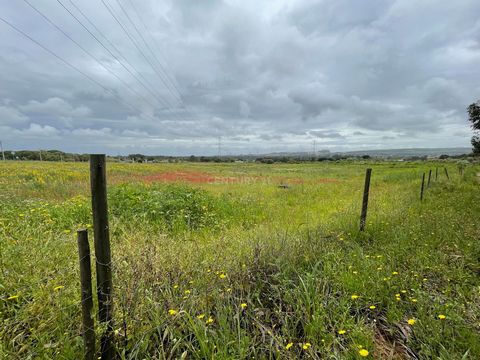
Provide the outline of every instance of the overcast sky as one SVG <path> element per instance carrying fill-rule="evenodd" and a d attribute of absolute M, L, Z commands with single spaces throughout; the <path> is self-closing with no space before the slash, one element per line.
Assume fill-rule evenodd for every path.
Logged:
<path fill-rule="evenodd" d="M 221 154 L 305 151 L 328 149 L 332 151 L 386 148 L 469 146 L 470 135 L 465 108 L 480 97 L 480 0 L 372 0 L 368 1 L 350 0 L 222 0 L 28 0 L 45 18 L 23 0 L 0 0 L 0 16 L 65 61 L 68 65 L 0 20 L 0 138 L 7 149 L 56 149 L 79 152 L 169 154 L 217 154 L 219 142 Z"/>

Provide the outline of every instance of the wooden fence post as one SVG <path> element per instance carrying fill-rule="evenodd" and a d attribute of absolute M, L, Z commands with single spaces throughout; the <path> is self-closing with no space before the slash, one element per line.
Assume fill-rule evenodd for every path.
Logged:
<path fill-rule="evenodd" d="M 371 174 L 372 170 L 371 168 L 367 168 L 366 171 L 364 189 L 362 205 L 361 217 L 360 222 L 360 231 L 364 231 L 366 222 L 367 213 L 368 207 L 369 191 Z"/>
<path fill-rule="evenodd" d="M 449 180 L 449 175 L 446 167 L 444 167 L 445 173 L 448 180 Z"/>
<path fill-rule="evenodd" d="M 420 197 L 421 201 L 423 201 L 424 192 L 425 178 L 425 173 L 423 173 L 422 180 L 421 188 L 421 192 Z"/>
<path fill-rule="evenodd" d="M 105 326 L 105 331 L 100 341 L 101 357 L 102 360 L 110 360 L 114 358 L 115 351 L 113 345 L 113 320 L 112 315 L 113 311 L 112 294 L 112 270 L 108 218 L 107 201 L 106 178 L 106 159 L 104 154 L 92 154 L 90 157 L 90 173 L 92 204 L 94 239 L 96 261 L 97 291 L 99 311 L 99 322 Z"/>
<path fill-rule="evenodd" d="M 438 167 L 436 167 L 435 174 L 435 179 L 437 182 L 438 178 Z"/>
<path fill-rule="evenodd" d="M 88 241 L 88 233 L 87 229 L 77 230 L 77 239 L 79 255 L 80 271 L 82 316 L 83 334 L 85 350 L 85 360 L 95 360 L 95 336 L 93 312 L 92 282 L 91 275 L 91 270 L 90 249 Z"/>
<path fill-rule="evenodd" d="M 430 186 L 432 171 L 430 168 L 429 172 L 427 186 L 428 187 Z"/>

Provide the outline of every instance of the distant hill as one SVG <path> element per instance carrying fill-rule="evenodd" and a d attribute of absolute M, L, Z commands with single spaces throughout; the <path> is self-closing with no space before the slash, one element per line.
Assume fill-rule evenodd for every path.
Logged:
<path fill-rule="evenodd" d="M 341 152 L 338 154 L 344 154 L 348 155 L 357 156 L 368 155 L 374 157 L 394 157 L 396 158 L 401 157 L 424 156 L 439 157 L 437 156 L 444 155 L 454 156 L 458 155 L 469 154 L 472 152 L 471 148 L 412 148 L 410 149 L 392 149 L 370 150 L 357 151 Z"/>
<path fill-rule="evenodd" d="M 314 153 L 312 152 L 279 152 L 256 155 L 258 157 L 270 157 L 274 158 L 283 157 L 324 157 L 328 158 L 332 157 L 345 156 L 359 157 L 365 155 L 372 157 L 391 158 L 429 157 L 438 157 L 442 155 L 456 156 L 460 155 L 469 154 L 472 152 L 471 148 L 460 148 L 418 148 L 396 149 L 361 150 L 338 152 L 331 152 L 328 150 L 321 150 Z"/>

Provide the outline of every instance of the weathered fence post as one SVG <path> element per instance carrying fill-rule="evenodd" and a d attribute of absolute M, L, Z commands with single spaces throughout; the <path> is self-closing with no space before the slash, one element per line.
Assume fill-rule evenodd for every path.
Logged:
<path fill-rule="evenodd" d="M 368 207 L 369 191 L 371 174 L 372 170 L 371 168 L 367 168 L 366 171 L 364 189 L 363 197 L 361 214 L 360 223 L 360 231 L 364 231 L 366 222 L 367 213 Z"/>
<path fill-rule="evenodd" d="M 425 173 L 423 173 L 422 180 L 421 188 L 421 192 L 420 197 L 421 201 L 423 201 L 424 192 L 425 178 Z"/>
<path fill-rule="evenodd" d="M 85 348 L 85 360 L 95 360 L 95 336 L 93 312 L 92 282 L 91 275 L 91 270 L 90 249 L 88 241 L 88 233 L 87 229 L 77 230 L 77 239 L 79 255 L 81 291 L 82 319 L 84 344 Z"/>
<path fill-rule="evenodd" d="M 446 167 L 444 167 L 445 173 L 448 180 L 449 180 L 449 175 Z"/>
<path fill-rule="evenodd" d="M 99 322 L 105 326 L 105 331 L 101 339 L 101 359 L 109 360 L 114 358 L 113 336 L 112 301 L 112 270 L 107 207 L 106 174 L 106 159 L 104 154 L 92 154 L 90 157 L 90 173 L 92 204 L 95 252 L 96 258 L 97 291 L 99 311 Z"/>
<path fill-rule="evenodd" d="M 437 182 L 438 178 L 438 167 L 436 167 L 435 175 L 435 179 Z"/>
<path fill-rule="evenodd" d="M 430 186 L 432 171 L 430 168 L 429 172 L 427 186 L 428 187 Z"/>

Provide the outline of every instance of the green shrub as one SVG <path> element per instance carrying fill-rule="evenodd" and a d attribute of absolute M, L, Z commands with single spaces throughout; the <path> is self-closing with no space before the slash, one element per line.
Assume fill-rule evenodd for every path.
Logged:
<path fill-rule="evenodd" d="M 151 186 L 135 184 L 136 185 L 122 185 L 109 190 L 109 204 L 111 216 L 134 222 L 147 222 L 152 225 L 156 225 L 170 232 L 176 232 L 188 230 L 197 230 L 205 228 L 214 229 L 220 227 L 233 218 L 234 208 L 234 202 L 224 197 L 219 198 L 204 190 L 181 185 Z"/>

